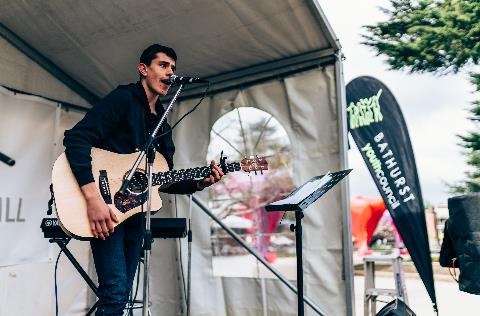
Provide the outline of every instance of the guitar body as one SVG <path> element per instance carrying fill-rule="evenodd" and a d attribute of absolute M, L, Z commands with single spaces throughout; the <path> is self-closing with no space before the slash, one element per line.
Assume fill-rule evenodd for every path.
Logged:
<path fill-rule="evenodd" d="M 87 240 L 93 238 L 87 214 L 86 202 L 79 186 L 71 170 L 70 165 L 66 157 L 65 152 L 59 156 L 54 165 L 52 173 L 52 181 L 55 198 L 56 213 L 59 220 L 60 225 L 66 234 L 76 239 Z M 92 169 L 95 180 L 95 184 L 100 194 L 118 218 L 119 223 L 114 223 L 115 226 L 126 220 L 130 217 L 142 211 L 142 205 L 146 198 L 146 190 L 144 190 L 134 197 L 129 200 L 137 199 L 142 202 L 136 202 L 132 208 L 128 207 L 123 208 L 115 197 L 123 182 L 123 178 L 127 176 L 130 169 L 138 157 L 138 153 L 126 154 L 117 154 L 102 149 L 92 148 Z M 153 168 L 154 172 L 164 172 L 169 170 L 165 158 L 157 152 Z M 162 201 L 158 193 L 152 192 L 152 211 L 158 211 L 162 206 Z M 144 174 L 145 158 L 140 164 L 138 169 L 139 173 Z"/>

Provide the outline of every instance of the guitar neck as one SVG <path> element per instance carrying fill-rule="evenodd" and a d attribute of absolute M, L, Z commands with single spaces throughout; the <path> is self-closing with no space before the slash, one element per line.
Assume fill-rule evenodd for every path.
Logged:
<path fill-rule="evenodd" d="M 185 169 L 166 171 L 168 172 L 161 172 L 153 174 L 153 180 L 152 178 L 153 185 L 167 186 L 181 181 L 195 179 L 204 178 L 211 175 L 211 166 L 203 166 L 205 167 L 200 167 Z M 234 172 L 241 170 L 241 166 L 239 162 L 235 162 L 226 164 L 226 173 Z"/>

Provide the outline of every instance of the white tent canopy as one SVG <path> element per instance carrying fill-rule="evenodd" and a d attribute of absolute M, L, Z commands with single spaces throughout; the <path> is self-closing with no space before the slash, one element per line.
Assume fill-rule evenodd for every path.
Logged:
<path fill-rule="evenodd" d="M 46 2 L 1 0 L 0 7 L 1 34 L 8 40 L 87 100 L 104 95 L 119 83 L 134 81 L 138 77 L 131 67 L 138 62 L 139 53 L 149 44 L 158 42 L 175 48 L 179 56 L 178 72 L 205 77 L 210 77 L 242 70 L 244 76 L 249 76 L 248 68 L 254 66 L 296 57 L 290 64 L 294 65 L 304 62 L 300 56 L 307 54 L 305 58 L 318 64 L 318 56 L 329 56 L 339 48 L 316 2 L 312 0 L 238 1 L 203 0 L 194 2 L 186 1 L 50 1 Z M 4 79 L 3 85 L 29 90 L 19 82 L 20 78 Z M 39 90 L 35 93 L 72 103 L 77 100 L 65 100 L 51 91 Z M 287 63 L 279 67 L 291 66 Z"/>
<path fill-rule="evenodd" d="M 343 83 L 339 45 L 316 0 L 250 0 L 244 1 L 222 0 L 180 1 L 172 0 L 148 1 L 24 1 L 0 0 L 0 84 L 9 89 L 39 96 L 55 101 L 41 109 L 48 119 L 42 123 L 42 130 L 53 131 L 35 135 L 50 140 L 53 157 L 61 151 L 61 134 L 81 118 L 82 113 L 67 111 L 73 105 L 87 108 L 117 85 L 137 80 L 136 65 L 140 52 L 152 42 L 174 47 L 178 55 L 178 73 L 207 78 L 211 81 L 212 95 L 174 131 L 177 149 L 175 161 L 177 169 L 204 164 L 211 126 L 217 119 L 233 107 L 254 106 L 274 115 L 285 128 L 294 146 L 295 166 L 295 183 L 299 185 L 311 177 L 328 171 L 346 168 L 346 132 Z M 338 187 L 309 209 L 304 220 L 304 244 L 305 294 L 329 315 L 353 315 L 353 284 L 347 187 L 344 181 Z M 255 315 L 265 309 L 272 315 L 294 315 L 296 296 L 277 280 L 259 281 L 255 279 L 214 277 L 212 273 L 208 218 L 198 210 L 193 213 L 192 315 Z M 53 259 L 59 248 L 51 246 L 43 257 L 33 254 L 31 259 L 0 261 L 0 282 L 5 300 L 0 302 L 0 315 L 18 314 L 18 306 L 11 306 L 21 302 L 23 314 L 50 315 L 53 307 Z M 174 242 L 155 244 L 153 252 L 152 295 L 154 314 L 174 315 L 183 302 L 176 258 L 178 250 Z M 11 133 L 14 137 L 0 138 L 0 150 L 15 157 L 28 155 L 27 147 L 18 148 L 15 131 L 24 125 L 3 123 L 12 119 L 24 121 L 25 127 L 35 126 L 37 111 L 21 111 L 44 101 L 16 96 L 5 90 L 1 90 L 0 113 L 9 113 L 0 117 L 0 135 Z M 66 260 L 60 260 L 59 297 L 62 315 L 83 315 L 92 301 L 87 299 L 87 287 Z M 20 186 L 11 186 L 12 181 L 24 182 L 31 173 L 0 165 L 0 173 L 6 170 L 8 178 L 0 180 L 0 204 L 8 197 L 22 196 L 25 205 L 38 204 L 47 205 L 49 180 L 45 175 L 35 180 L 46 184 L 33 202 Z M 0 238 L 7 240 L 2 232 L 13 231 L 30 236 L 30 241 L 46 245 L 39 231 L 42 208 L 26 209 L 22 213 L 26 220 L 22 223 L 0 221 Z M 171 115 L 172 122 L 189 110 L 203 88 L 194 86 L 185 90 Z M 31 286 L 30 278 L 37 278 L 50 292 L 44 295 L 51 301 L 26 301 L 22 289 Z M 87 243 L 75 242 L 70 245 L 84 266 L 91 270 Z M 187 216 L 188 198 L 178 197 L 179 216 Z M 162 216 L 173 214 L 174 206 L 171 198 L 166 195 Z M 32 135 L 22 135 L 21 141 L 28 146 Z M 209 195 L 203 192 L 198 196 L 206 201 Z M 12 273 L 21 276 L 12 281 Z M 36 162 L 25 158 L 25 164 Z M 187 256 L 183 246 L 181 257 Z M 307 309 L 307 315 L 314 315 L 313 311 Z M 197 135 L 193 145 L 191 135 Z M 8 247 L 23 247 L 14 243 Z"/>

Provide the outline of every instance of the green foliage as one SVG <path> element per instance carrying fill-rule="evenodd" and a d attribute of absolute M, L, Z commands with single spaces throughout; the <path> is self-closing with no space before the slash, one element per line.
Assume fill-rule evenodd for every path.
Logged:
<path fill-rule="evenodd" d="M 378 55 L 385 55 L 392 70 L 407 70 L 413 73 L 431 72 L 441 75 L 449 73 L 455 73 L 469 66 L 478 65 L 480 58 L 480 0 L 390 0 L 391 9 L 380 8 L 386 15 L 388 20 L 374 25 L 364 27 L 369 33 L 363 36 L 365 45 L 372 47 Z M 467 163 L 471 166 L 473 171 L 466 172 L 466 180 L 451 187 L 452 191 L 457 193 L 480 192 L 480 129 L 476 126 L 476 130 L 465 136 L 459 136 L 462 146 L 466 149 Z M 472 105 L 470 120 L 476 124 L 480 121 L 480 101 L 474 101 Z M 480 91 L 480 73 L 470 73 L 471 81 L 478 94 Z"/>
<path fill-rule="evenodd" d="M 458 135 L 461 140 L 461 144 L 466 150 L 465 154 L 467 157 L 467 162 L 473 171 L 466 172 L 466 180 L 451 187 L 453 193 L 459 193 L 480 192 L 480 135 L 478 126 L 480 119 L 480 101 L 472 102 L 473 106 L 470 111 L 471 115 L 470 120 L 474 122 L 476 130 L 471 132 L 466 136 Z M 471 81 L 475 88 L 477 93 L 480 93 L 480 74 L 476 73 L 470 73 Z"/>
<path fill-rule="evenodd" d="M 388 21 L 365 27 L 369 34 L 362 37 L 366 40 L 362 43 L 374 48 L 378 55 L 386 55 L 392 69 L 406 69 L 412 72 L 433 72 L 443 74 L 450 72 L 456 73 L 467 64 L 478 64 L 480 56 L 480 0 L 423 0 L 419 1 L 407 0 L 391 0 L 392 9 L 380 8 L 388 16 Z"/>

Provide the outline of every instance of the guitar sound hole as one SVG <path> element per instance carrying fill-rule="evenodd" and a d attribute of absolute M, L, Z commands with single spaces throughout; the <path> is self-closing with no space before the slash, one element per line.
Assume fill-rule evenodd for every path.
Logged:
<path fill-rule="evenodd" d="M 136 171 L 133 176 L 127 190 L 131 193 L 134 194 L 140 194 L 145 192 L 147 188 L 148 182 L 148 180 L 146 176 L 143 172 L 144 171 Z"/>

